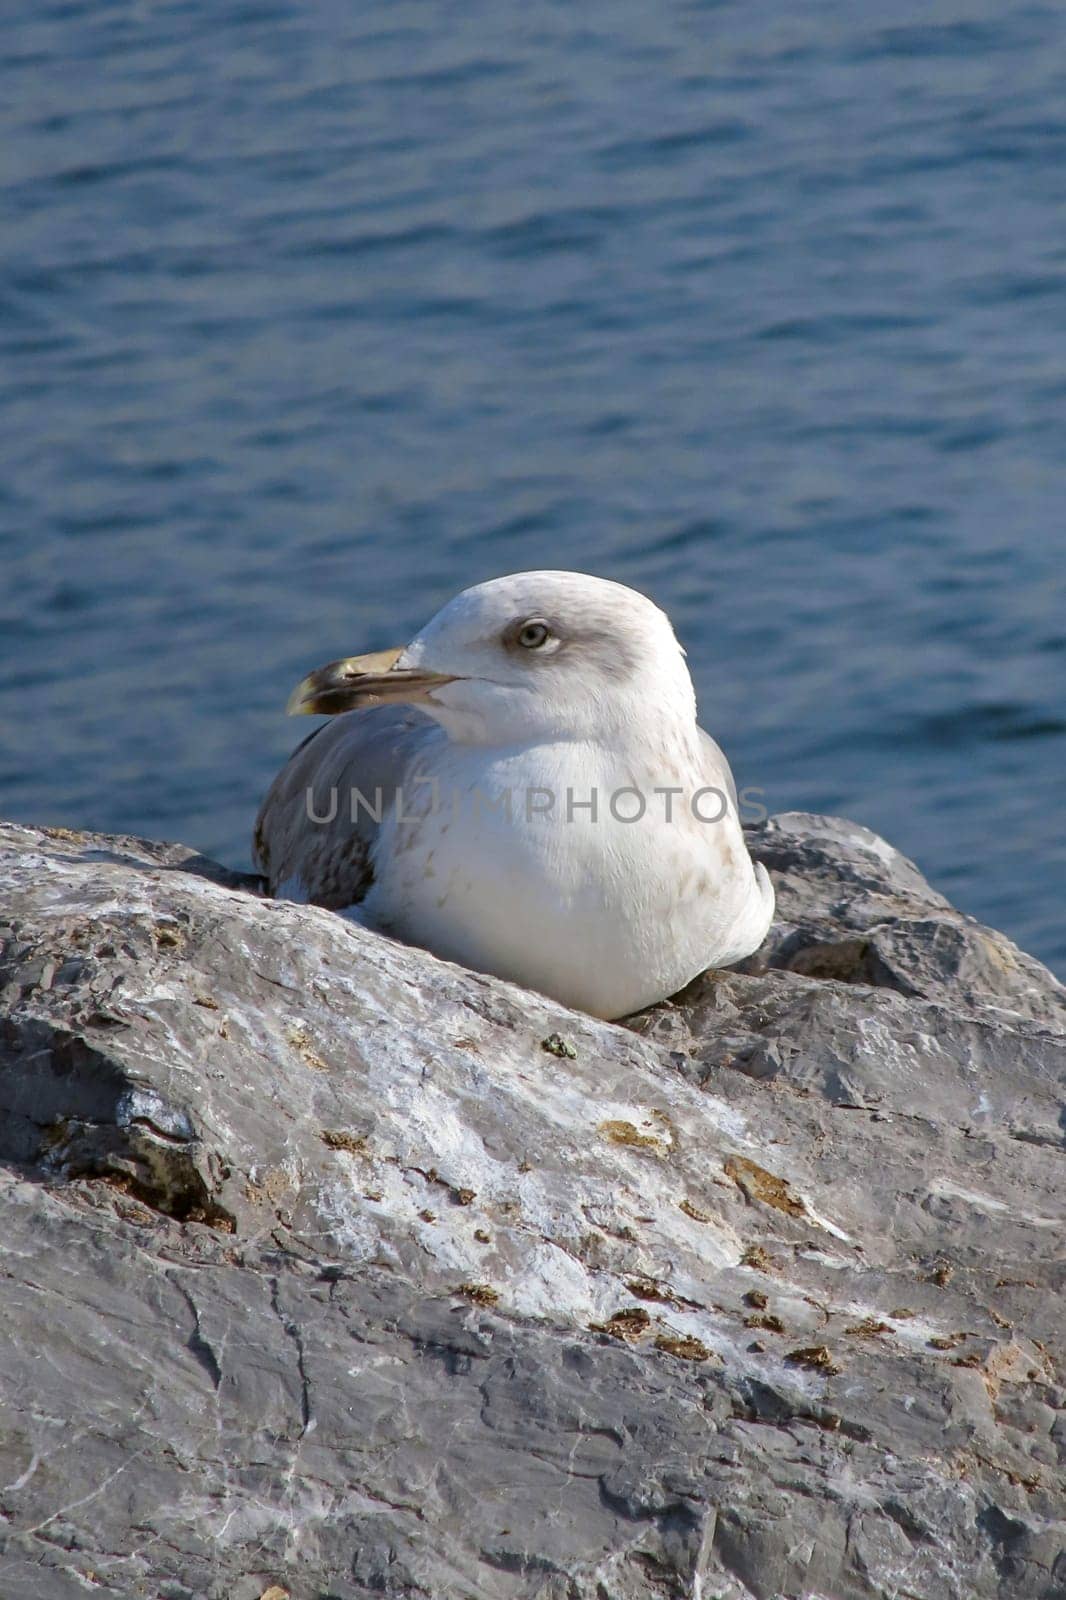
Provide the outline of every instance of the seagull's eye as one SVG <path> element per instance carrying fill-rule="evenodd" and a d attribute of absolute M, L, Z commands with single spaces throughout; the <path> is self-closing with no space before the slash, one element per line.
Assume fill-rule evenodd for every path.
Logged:
<path fill-rule="evenodd" d="M 543 647 L 551 637 L 551 631 L 547 623 L 539 619 L 530 619 L 524 623 L 516 635 L 518 644 L 523 648 L 533 650 Z"/>

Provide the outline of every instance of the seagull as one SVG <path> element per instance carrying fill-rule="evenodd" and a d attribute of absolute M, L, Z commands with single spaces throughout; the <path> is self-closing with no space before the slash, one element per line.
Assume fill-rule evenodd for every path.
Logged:
<path fill-rule="evenodd" d="M 774 893 L 764 866 L 753 863 L 746 848 L 731 769 L 717 743 L 698 726 L 694 688 L 669 618 L 647 597 L 616 582 L 568 571 L 535 571 L 495 578 L 457 594 L 405 647 L 334 661 L 306 676 L 291 696 L 289 712 L 330 717 L 298 747 L 272 784 L 258 815 L 252 851 L 273 896 L 329 907 L 365 926 L 482 973 L 502 978 L 600 1018 L 615 1020 L 667 999 L 708 968 L 727 967 L 758 950 L 774 916 Z"/>

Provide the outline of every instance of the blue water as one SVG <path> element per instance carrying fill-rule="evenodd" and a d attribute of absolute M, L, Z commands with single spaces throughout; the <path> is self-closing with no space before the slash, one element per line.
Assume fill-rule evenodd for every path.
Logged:
<path fill-rule="evenodd" d="M 280 714 L 293 681 L 328 657 L 403 640 L 461 585 L 519 567 L 574 566 L 643 587 L 671 611 L 688 650 L 705 723 L 771 807 L 840 811 L 869 824 L 917 859 L 940 890 L 1063 969 L 1066 612 L 1066 15 L 1060 5 L 1006 6 L 999 0 L 703 4 L 290 0 L 8 0 L 0 42 L 0 811 L 15 818 L 176 837 L 239 865 L 260 793 L 302 729 Z"/>

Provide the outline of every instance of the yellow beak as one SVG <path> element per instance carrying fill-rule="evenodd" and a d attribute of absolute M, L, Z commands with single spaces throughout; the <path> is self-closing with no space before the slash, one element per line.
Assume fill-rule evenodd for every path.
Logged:
<path fill-rule="evenodd" d="M 435 688 L 454 681 L 456 676 L 441 674 L 418 668 L 397 669 L 395 664 L 402 654 L 404 647 L 337 660 L 312 672 L 297 685 L 287 704 L 287 715 L 314 714 L 334 715 L 364 706 L 390 702 L 416 702 L 425 698 Z"/>

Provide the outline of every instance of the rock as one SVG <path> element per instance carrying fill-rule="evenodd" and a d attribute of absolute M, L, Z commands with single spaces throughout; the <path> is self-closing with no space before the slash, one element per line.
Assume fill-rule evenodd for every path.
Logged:
<path fill-rule="evenodd" d="M 1006 940 L 956 912 L 888 845 L 850 822 L 785 815 L 750 836 L 779 887 L 779 919 L 757 965 L 704 978 L 624 1027 L 601 1023 L 361 930 L 323 910 L 263 900 L 258 885 L 177 847 L 52 830 L 0 827 L 0 1165 L 4 1338 L 0 1351 L 0 1592 L 6 1600 L 142 1595 L 173 1600 L 352 1600 L 389 1595 L 471 1600 L 813 1599 L 1046 1600 L 1066 1595 L 1066 1391 L 1062 1383 L 1064 990 Z"/>

